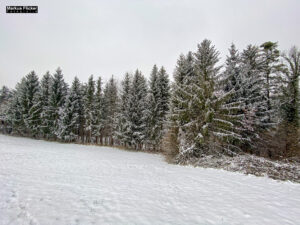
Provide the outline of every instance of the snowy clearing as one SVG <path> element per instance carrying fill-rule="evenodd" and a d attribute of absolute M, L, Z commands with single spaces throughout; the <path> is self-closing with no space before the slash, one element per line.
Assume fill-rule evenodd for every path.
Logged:
<path fill-rule="evenodd" d="M 0 135 L 0 224 L 31 224 L 67 224 L 185 224 L 263 224 L 279 225 L 286 224 L 299 224 L 300 218 L 300 184 L 277 181 L 264 177 L 247 176 L 239 173 L 234 173 L 221 170 L 179 166 L 167 164 L 160 155 L 124 151 L 107 147 L 85 146 L 70 144 L 62 144 Z"/>

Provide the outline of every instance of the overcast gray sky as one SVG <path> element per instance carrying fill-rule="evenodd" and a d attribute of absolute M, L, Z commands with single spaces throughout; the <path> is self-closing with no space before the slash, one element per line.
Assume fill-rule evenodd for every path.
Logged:
<path fill-rule="evenodd" d="M 48 69 L 52 74 L 59 65 L 62 69 L 66 80 L 69 84 L 75 75 L 85 82 L 89 75 L 102 76 L 105 81 L 113 74 L 120 80 L 126 72 L 131 72 L 138 68 L 148 77 L 153 64 L 164 65 L 171 77 L 177 60 L 180 53 L 185 53 L 190 50 L 195 51 L 197 44 L 205 38 L 209 38 L 220 52 L 223 60 L 231 43 L 235 43 L 239 49 L 243 49 L 247 44 L 260 44 L 265 41 L 278 41 L 281 50 L 287 49 L 294 45 L 300 46 L 300 0 L 167 0 L 63 0 L 0 0 L 0 85 L 14 86 L 21 78 L 32 70 L 35 70 L 40 78 Z M 39 5 L 39 14 L 5 14 L 6 5 Z"/>

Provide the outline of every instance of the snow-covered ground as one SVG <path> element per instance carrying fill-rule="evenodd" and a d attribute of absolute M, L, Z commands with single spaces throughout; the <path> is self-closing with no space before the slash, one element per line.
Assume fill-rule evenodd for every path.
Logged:
<path fill-rule="evenodd" d="M 68 225 L 75 224 L 181 224 L 266 224 L 275 225 L 300 224 L 300 184 L 288 182 L 282 182 L 263 177 L 248 176 L 221 170 L 187 167 L 166 164 L 160 155 L 124 151 L 107 147 L 85 146 L 73 144 L 62 144 L 0 135 L 0 224 L 18 225 L 23 224 L 64 224 Z"/>

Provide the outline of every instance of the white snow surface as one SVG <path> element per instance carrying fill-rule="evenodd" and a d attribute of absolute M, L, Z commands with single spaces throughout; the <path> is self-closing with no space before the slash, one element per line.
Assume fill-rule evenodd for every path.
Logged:
<path fill-rule="evenodd" d="M 166 163 L 161 155 L 125 151 L 109 147 L 87 146 L 72 144 L 64 144 L 0 135 L 0 224 L 6 225 L 64 224 L 68 225 L 77 224 L 177 224 L 231 224 L 264 224 L 277 225 L 300 224 L 300 184 L 288 182 L 277 181 L 264 177 L 257 177 L 221 170 L 172 165 Z"/>

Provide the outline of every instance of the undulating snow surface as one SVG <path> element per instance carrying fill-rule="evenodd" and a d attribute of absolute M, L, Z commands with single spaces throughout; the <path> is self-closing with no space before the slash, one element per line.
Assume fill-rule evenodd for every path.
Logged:
<path fill-rule="evenodd" d="M 86 146 L 71 144 L 62 144 L 0 135 L 0 224 L 31 224 L 67 224 L 161 224 L 263 224 L 277 225 L 290 224 L 300 224 L 300 184 L 276 181 L 268 178 L 249 176 L 220 170 L 186 167 L 167 164 L 160 155 L 124 151 L 107 147 Z"/>

